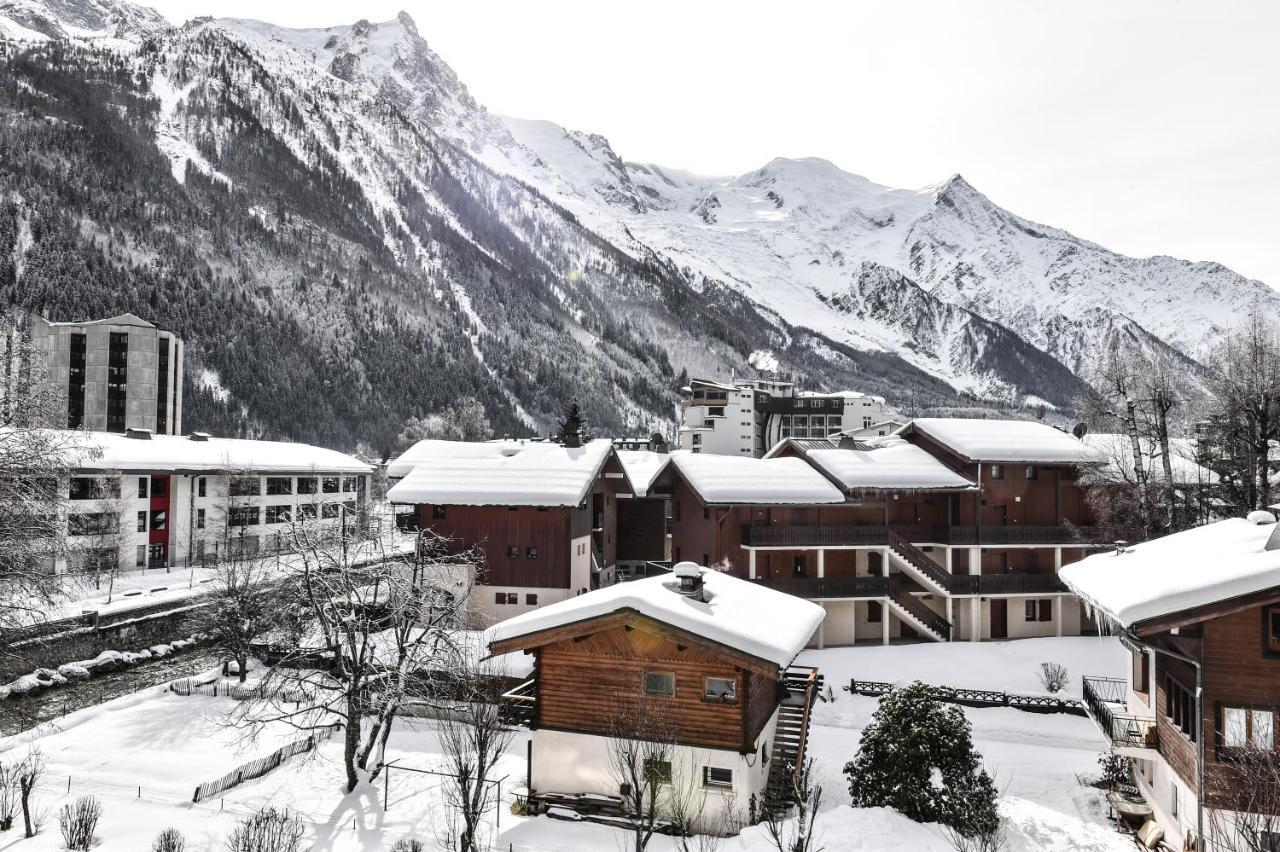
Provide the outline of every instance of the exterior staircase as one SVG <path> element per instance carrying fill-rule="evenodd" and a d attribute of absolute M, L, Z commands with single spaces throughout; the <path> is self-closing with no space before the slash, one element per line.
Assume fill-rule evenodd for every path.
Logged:
<path fill-rule="evenodd" d="M 953 627 L 947 619 L 934 611 L 923 602 L 902 587 L 900 577 L 892 575 L 889 579 L 889 592 L 888 601 L 895 614 L 906 624 L 916 630 L 916 632 L 935 641 L 944 642 L 950 641 Z"/>
<path fill-rule="evenodd" d="M 902 572 L 910 576 L 931 592 L 944 595 L 952 593 L 952 575 L 917 547 L 895 531 L 890 530 L 888 534 L 889 551 L 891 560 Z"/>
<path fill-rule="evenodd" d="M 772 809 L 779 813 L 789 810 L 794 804 L 795 792 L 791 777 L 792 771 L 804 763 L 811 710 L 824 684 L 824 678 L 816 667 L 792 666 L 784 672 L 782 684 L 787 693 L 779 708 L 770 759 L 771 763 L 762 807 Z"/>

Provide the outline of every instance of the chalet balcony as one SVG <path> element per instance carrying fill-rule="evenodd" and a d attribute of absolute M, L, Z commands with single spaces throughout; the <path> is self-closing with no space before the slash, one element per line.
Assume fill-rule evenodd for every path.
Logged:
<path fill-rule="evenodd" d="M 890 596 L 892 583 L 889 577 L 844 577 L 834 578 L 784 577 L 782 578 L 759 578 L 755 582 L 771 589 L 811 600 L 822 599 L 857 598 L 881 598 Z"/>
<path fill-rule="evenodd" d="M 990 527 L 925 525 L 863 526 L 795 526 L 779 525 L 757 526 L 743 526 L 743 543 L 749 547 L 831 547 L 888 546 L 891 532 L 912 543 L 932 543 L 965 546 L 1051 545 L 1070 546 L 1101 541 L 1101 534 L 1093 527 L 1058 526 L 1031 526 L 1017 525 Z"/>
<path fill-rule="evenodd" d="M 979 595 L 983 596 L 1004 595 L 1030 595 L 1067 593 L 1068 589 L 1056 574 L 1020 574 L 1012 573 L 989 575 L 952 575 L 950 579 L 949 590 L 952 595 Z"/>
<path fill-rule="evenodd" d="M 1136 715 L 1128 712 L 1127 701 L 1128 684 L 1123 680 L 1111 678 L 1086 676 L 1083 680 L 1083 698 L 1087 712 L 1116 751 L 1129 756 L 1141 756 L 1157 747 L 1157 726 L 1154 718 Z"/>

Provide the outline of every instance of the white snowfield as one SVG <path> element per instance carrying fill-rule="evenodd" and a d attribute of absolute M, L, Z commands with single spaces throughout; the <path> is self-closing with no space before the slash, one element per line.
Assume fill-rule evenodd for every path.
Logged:
<path fill-rule="evenodd" d="M 794 458 L 759 459 L 746 457 L 682 452 L 672 453 L 670 464 L 678 472 L 705 503 L 734 505 L 751 504 L 784 505 L 788 504 L 803 505 L 843 503 L 844 495 L 838 488 L 802 459 Z"/>
<path fill-rule="evenodd" d="M 807 458 L 829 476 L 838 480 L 847 491 L 886 489 L 950 489 L 963 490 L 977 488 L 973 481 L 948 467 L 928 452 L 896 436 L 867 440 L 868 449 L 812 449 L 803 451 Z"/>
<path fill-rule="evenodd" d="M 202 441 L 183 436 L 154 435 L 149 439 L 130 438 L 123 434 L 100 432 L 67 432 L 67 440 L 61 446 L 80 448 L 83 452 L 75 464 L 83 471 L 264 472 L 293 473 L 323 472 L 369 474 L 374 470 L 372 466 L 352 456 L 332 450 L 301 443 L 209 437 Z"/>
<path fill-rule="evenodd" d="M 635 497 L 643 497 L 647 495 L 655 479 L 668 462 L 671 454 L 644 450 L 632 450 L 618 449 L 616 454 L 622 466 Z"/>
<path fill-rule="evenodd" d="M 1273 522 L 1258 524 L 1245 519 L 1234 518 L 1183 531 L 1129 547 L 1123 553 L 1109 552 L 1097 553 L 1060 569 L 1061 580 L 1082 600 L 1124 626 L 1280 586 L 1280 549 L 1266 550 L 1266 545 L 1277 525 Z"/>
<path fill-rule="evenodd" d="M 957 418 L 915 418 L 897 434 L 921 433 L 969 462 L 1017 462 L 1055 464 L 1097 464 L 1105 461 L 1104 453 L 1086 443 L 1049 425 L 1034 421 Z"/>
<path fill-rule="evenodd" d="M 702 569 L 705 602 L 680 594 L 678 579 L 668 574 L 606 587 L 522 614 L 492 626 L 487 632 L 487 642 L 503 641 L 618 612 L 629 610 L 784 667 L 789 664 L 810 640 L 826 613 L 817 604 L 718 572 Z"/>
<path fill-rule="evenodd" d="M 428 439 L 417 443 L 388 466 L 389 477 L 405 477 L 388 491 L 388 500 L 394 503 L 481 506 L 493 505 L 512 506 L 575 507 L 586 498 L 594 481 L 612 452 L 612 444 L 606 440 L 593 440 L 578 448 L 569 448 L 552 442 L 509 440 L 482 442 L 463 442 Z"/>

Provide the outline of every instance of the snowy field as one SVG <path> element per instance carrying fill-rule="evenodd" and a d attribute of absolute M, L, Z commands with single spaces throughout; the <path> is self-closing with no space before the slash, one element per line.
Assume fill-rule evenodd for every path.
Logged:
<path fill-rule="evenodd" d="M 383 781 L 343 795 L 339 740 L 330 740 L 316 753 L 226 792 L 225 797 L 194 805 L 189 802 L 195 786 L 299 736 L 289 729 L 268 730 L 254 745 L 242 746 L 236 731 L 221 723 L 235 702 L 200 696 L 184 697 L 152 690 L 65 717 L 57 728 L 0 741 L 0 760 L 25 754 L 29 742 L 37 742 L 50 767 L 39 801 L 51 814 L 40 837 L 24 841 L 15 831 L 0 835 L 0 850 L 47 852 L 63 848 L 54 813 L 65 802 L 85 793 L 100 797 L 105 811 L 98 831 L 100 852 L 145 852 L 161 828 L 176 826 L 188 836 L 188 852 L 216 852 L 237 822 L 263 804 L 288 807 L 303 817 L 308 826 L 305 848 L 322 852 L 379 852 L 403 837 L 417 837 L 433 850 L 445 810 L 434 776 L 394 771 L 385 804 Z M 916 824 L 888 810 L 850 808 L 842 766 L 856 754 L 860 732 L 878 702 L 839 689 L 852 671 L 861 679 L 955 681 L 954 685 L 1039 692 L 1034 670 L 1046 659 L 1067 665 L 1076 681 L 1081 673 L 1121 676 L 1125 660 L 1115 639 L 1069 638 L 994 643 L 845 648 L 806 653 L 804 661 L 825 667 L 836 699 L 816 705 L 810 748 L 825 795 L 818 828 L 826 851 L 945 852 L 951 848 L 937 827 Z M 1078 780 L 1096 775 L 1096 759 L 1105 744 L 1089 720 L 1075 716 L 1031 714 L 1002 708 L 967 710 L 977 746 L 1002 791 L 1001 810 L 1009 822 L 1010 852 L 1055 849 L 1103 852 L 1132 849 L 1132 844 L 1107 826 L 1102 794 Z M 589 852 L 624 849 L 624 837 L 605 827 L 514 816 L 509 811 L 512 790 L 523 782 L 526 734 L 518 734 L 497 774 L 505 777 L 500 820 L 489 828 L 495 849 L 517 852 Z M 433 721 L 403 720 L 391 738 L 387 755 L 402 766 L 429 769 L 442 765 Z M 757 827 L 722 844 L 724 852 L 765 852 L 772 847 Z M 654 852 L 673 852 L 671 840 L 658 836 L 649 847 Z"/>

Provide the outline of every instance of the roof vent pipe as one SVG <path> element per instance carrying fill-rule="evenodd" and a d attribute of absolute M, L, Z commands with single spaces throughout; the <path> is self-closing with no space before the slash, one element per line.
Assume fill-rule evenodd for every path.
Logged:
<path fill-rule="evenodd" d="M 676 564 L 672 570 L 678 581 L 678 593 L 690 598 L 701 601 L 705 600 L 703 592 L 704 587 L 703 574 L 704 569 L 693 562 L 685 561 Z"/>

